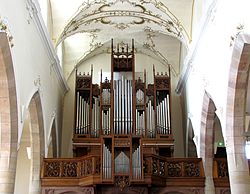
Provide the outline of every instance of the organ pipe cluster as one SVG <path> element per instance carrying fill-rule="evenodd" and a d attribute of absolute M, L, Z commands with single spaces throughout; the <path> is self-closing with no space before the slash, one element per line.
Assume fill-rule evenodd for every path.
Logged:
<path fill-rule="evenodd" d="M 90 123 L 90 97 L 86 96 L 82 91 L 76 91 L 76 125 L 75 134 L 91 134 L 92 137 L 99 137 L 101 129 L 104 135 L 111 135 L 111 127 L 113 124 L 113 133 L 124 135 L 133 133 L 133 113 L 132 115 L 133 107 L 133 87 L 132 80 L 128 80 L 123 77 L 119 80 L 114 80 L 113 88 L 114 102 L 114 119 L 111 118 L 111 93 L 110 89 L 103 89 L 101 94 L 102 96 L 102 101 L 103 109 L 100 108 L 100 97 L 92 97 L 91 124 Z M 135 134 L 137 135 L 146 136 L 150 138 L 155 138 L 157 134 L 171 134 L 170 128 L 171 126 L 170 119 L 170 100 L 169 93 L 156 99 L 156 104 L 154 107 L 154 99 L 146 97 L 145 92 L 140 89 L 136 92 L 135 98 L 136 96 L 135 121 Z M 145 104 L 145 108 L 143 107 L 145 98 L 147 98 L 147 103 Z"/>
<path fill-rule="evenodd" d="M 169 97 L 168 93 L 166 97 L 164 97 L 160 102 L 159 100 L 156 107 L 157 115 L 157 129 L 159 134 L 169 134 L 170 132 L 170 114 L 169 101 Z"/>
<path fill-rule="evenodd" d="M 132 131 L 132 124 L 133 120 L 132 115 L 132 88 L 132 80 L 127 80 L 123 76 L 121 80 L 114 80 L 114 134 L 130 134 Z"/>
<path fill-rule="evenodd" d="M 89 132 L 90 127 L 89 116 L 89 111 L 90 107 L 89 98 L 84 98 L 84 96 L 80 94 L 82 93 L 78 91 L 76 95 L 77 95 L 76 101 L 76 129 L 75 133 L 78 134 L 88 134 Z"/>
<path fill-rule="evenodd" d="M 142 177 L 141 159 L 141 149 L 140 145 L 139 145 L 132 154 L 132 173 L 133 179 L 141 179 Z"/>
<path fill-rule="evenodd" d="M 108 147 L 108 145 L 107 147 L 104 143 L 103 150 L 103 157 L 102 166 L 102 170 L 103 176 L 102 174 L 103 179 L 111 179 L 112 175 L 111 176 L 112 170 L 112 156 L 111 152 Z"/>

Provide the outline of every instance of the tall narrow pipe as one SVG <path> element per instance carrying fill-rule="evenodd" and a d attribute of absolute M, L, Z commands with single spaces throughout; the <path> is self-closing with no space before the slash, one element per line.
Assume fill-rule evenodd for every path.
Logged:
<path fill-rule="evenodd" d="M 82 123 L 82 115 L 81 117 L 82 112 L 81 108 L 82 104 L 81 96 L 79 96 L 79 111 L 78 109 L 79 113 L 79 135 L 81 133 Z"/>
<path fill-rule="evenodd" d="M 109 166 L 109 179 L 111 179 L 111 168 L 112 170 L 111 165 L 111 161 L 112 163 L 111 157 L 111 153 L 108 149 L 108 154 L 109 158 L 108 156 Z"/>
<path fill-rule="evenodd" d="M 87 123 L 86 127 L 87 125 L 86 130 L 86 134 L 90 133 L 89 132 L 89 127 L 90 129 L 89 123 L 90 125 L 89 120 L 89 116 L 90 110 L 89 112 L 90 106 L 89 102 L 88 104 L 87 102 L 87 109 L 86 114 L 87 112 L 86 116 L 87 114 L 87 121 L 86 125 Z"/>
<path fill-rule="evenodd" d="M 79 111 L 79 92 L 77 92 L 76 95 L 76 117 L 75 124 L 76 128 L 75 129 L 75 134 L 78 134 L 79 126 L 78 121 L 79 123 L 79 117 L 78 119 L 79 113 L 78 109 Z"/>
<path fill-rule="evenodd" d="M 116 98 L 117 94 L 117 89 L 116 82 L 114 79 L 114 130 L 113 128 L 115 134 L 116 132 L 117 125 L 116 127 L 117 121 L 117 116 L 116 112 L 117 108 L 117 96 Z"/>
<path fill-rule="evenodd" d="M 133 94 L 132 95 L 133 91 L 133 84 L 132 83 L 133 83 L 131 79 L 131 88 L 130 86 L 131 95 L 131 104 L 130 102 L 131 109 L 131 129 L 130 133 L 134 132 L 133 131 L 133 98 L 132 100 Z"/>
<path fill-rule="evenodd" d="M 149 105 L 150 109 L 150 118 L 149 116 L 150 120 L 150 131 L 151 129 L 150 133 L 152 138 L 153 128 L 153 117 L 152 106 L 152 102 L 150 99 L 150 107 Z"/>
<path fill-rule="evenodd" d="M 110 135 L 110 108 L 109 106 L 108 113 L 108 132 Z"/>
<path fill-rule="evenodd" d="M 119 80 L 119 133 L 117 134 L 121 134 L 122 124 L 122 80 Z"/>
<path fill-rule="evenodd" d="M 168 121 L 168 133 L 170 134 L 171 133 L 170 129 L 171 131 L 171 125 L 170 116 L 171 112 L 170 114 L 170 108 L 168 107 L 170 107 L 169 103 L 170 103 L 169 99 L 169 95 L 167 95 L 167 107 Z"/>
<path fill-rule="evenodd" d="M 129 126 L 129 107 L 128 109 L 129 105 L 129 89 L 128 91 L 129 85 L 129 80 L 127 80 L 127 135 L 129 132 L 128 133 L 129 129 L 128 130 Z"/>
<path fill-rule="evenodd" d="M 84 118 L 84 100 L 82 97 L 81 102 L 81 134 L 83 134 L 84 124 L 85 119 Z"/>
<path fill-rule="evenodd" d="M 102 126 L 103 134 L 105 134 L 104 120 L 104 118 L 103 109 L 101 113 L 102 114 L 102 118 L 101 123 L 102 121 Z"/>
<path fill-rule="evenodd" d="M 114 94 L 114 107 L 113 105 L 114 109 L 114 125 L 113 130 L 115 134 L 116 126 L 116 103 L 117 105 L 116 100 L 116 83 L 114 79 L 114 84 L 113 88 Z"/>
<path fill-rule="evenodd" d="M 124 114 L 125 110 L 124 95 L 124 76 L 122 76 L 121 85 L 121 130 L 122 130 L 121 134 L 124 134 Z"/>
<path fill-rule="evenodd" d="M 161 100 L 161 135 L 163 132 L 162 133 L 163 128 L 163 104 Z"/>
<path fill-rule="evenodd" d="M 124 82 L 124 134 L 127 134 L 127 110 L 128 112 L 127 107 L 127 79 L 125 79 Z"/>
<path fill-rule="evenodd" d="M 82 104 L 82 111 L 83 115 L 82 113 L 83 117 L 83 125 L 82 134 L 85 134 L 86 120 L 87 111 L 86 110 L 86 101 L 85 103 L 84 99 L 83 97 Z"/>
<path fill-rule="evenodd" d="M 91 135 L 93 135 L 94 137 L 95 132 L 94 134 L 95 126 L 95 121 L 94 123 L 95 117 L 95 107 L 93 103 L 92 114 L 92 120 L 93 120 L 92 124 L 92 128 Z"/>

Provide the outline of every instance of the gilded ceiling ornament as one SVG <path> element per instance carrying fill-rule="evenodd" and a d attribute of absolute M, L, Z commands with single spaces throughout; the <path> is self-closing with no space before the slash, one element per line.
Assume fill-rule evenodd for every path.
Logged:
<path fill-rule="evenodd" d="M 238 36 L 244 29 L 244 25 L 242 24 L 238 24 L 240 25 L 236 26 L 236 28 L 235 32 L 236 30 L 235 34 L 230 37 L 230 47 L 232 47 L 234 42 Z"/>
<path fill-rule="evenodd" d="M 177 76 L 178 74 L 176 70 L 174 68 L 169 62 L 167 58 L 158 50 L 157 51 L 156 44 L 154 42 L 153 38 L 157 36 L 155 35 L 160 32 L 157 32 L 152 29 L 153 28 L 148 27 L 147 26 L 144 30 L 144 31 L 147 35 L 147 42 L 143 43 L 143 47 L 153 52 L 157 57 L 163 61 L 163 64 L 169 66 L 174 76 Z"/>
<path fill-rule="evenodd" d="M 35 10 L 33 6 L 32 5 L 32 0 L 27 0 L 26 3 L 26 9 L 28 12 L 27 20 L 28 24 L 30 24 L 32 19 L 34 18 L 34 14 Z"/>
<path fill-rule="evenodd" d="M 10 46 L 12 47 L 14 46 L 13 41 L 13 36 L 11 34 L 9 29 L 7 20 L 0 17 L 0 32 L 3 32 L 7 34 L 5 35 L 7 35 Z"/>
<path fill-rule="evenodd" d="M 163 29 L 162 32 L 163 33 L 174 36 L 182 41 L 186 42 L 187 36 L 186 32 L 180 22 L 169 10 L 164 4 L 159 1 L 140 1 L 124 0 L 102 1 L 92 1 L 91 3 L 83 4 L 80 8 L 78 12 L 68 24 L 65 28 L 59 39 L 57 45 L 66 38 L 76 33 L 82 32 L 86 26 L 90 27 L 90 25 L 100 22 L 104 25 L 110 25 L 119 30 L 124 30 L 136 25 L 143 25 L 146 23 L 152 23 L 158 26 Z M 121 17 L 125 17 L 124 18 L 121 23 Z"/>

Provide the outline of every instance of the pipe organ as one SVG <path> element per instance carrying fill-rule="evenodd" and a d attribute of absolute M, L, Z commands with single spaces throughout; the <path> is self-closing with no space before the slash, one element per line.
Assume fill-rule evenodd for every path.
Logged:
<path fill-rule="evenodd" d="M 80 73 L 76 71 L 75 102 L 75 118 L 73 142 L 73 146 L 74 156 L 82 156 L 90 154 L 101 154 L 101 178 L 103 183 L 108 184 L 117 184 L 123 180 L 123 185 L 128 186 L 134 184 L 143 184 L 145 177 L 143 176 L 144 166 L 144 154 L 155 154 L 164 157 L 172 157 L 174 144 L 171 125 L 171 104 L 170 81 L 170 70 L 166 73 L 156 73 L 153 66 L 153 83 L 147 83 L 145 70 L 142 77 L 135 78 L 135 56 L 134 41 L 130 49 L 128 45 L 117 45 L 115 49 L 112 39 L 111 50 L 111 76 L 110 80 L 107 78 L 103 79 L 101 71 L 100 80 L 100 84 L 93 84 L 93 67 L 90 73 Z"/>

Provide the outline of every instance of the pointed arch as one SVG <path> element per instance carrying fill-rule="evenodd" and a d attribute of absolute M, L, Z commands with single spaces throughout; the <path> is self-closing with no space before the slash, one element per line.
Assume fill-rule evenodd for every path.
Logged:
<path fill-rule="evenodd" d="M 58 151 L 57 147 L 58 149 L 57 136 L 57 132 L 56 127 L 55 118 L 53 118 L 51 127 L 50 132 L 49 143 L 48 148 L 48 152 L 47 157 L 58 157 Z"/>
<path fill-rule="evenodd" d="M 36 92 L 33 96 L 28 107 L 30 119 L 30 126 L 31 146 L 31 167 L 30 188 L 30 194 L 36 194 L 40 193 L 41 188 L 40 183 L 40 171 L 42 160 L 44 157 L 45 152 L 44 133 L 43 114 L 41 100 L 39 92 Z"/>
<path fill-rule="evenodd" d="M 0 193 L 13 193 L 14 191 L 15 174 L 17 151 L 17 145 L 18 123 L 17 100 L 16 92 L 15 77 L 10 47 L 6 33 L 0 31 L 0 155 L 1 153 L 0 162 Z"/>
<path fill-rule="evenodd" d="M 192 122 L 190 118 L 188 118 L 187 127 L 187 137 L 186 141 L 187 145 L 186 154 L 187 157 L 197 157 L 197 149 L 193 139 L 194 138 L 194 134 Z"/>
<path fill-rule="evenodd" d="M 245 140 L 244 136 L 245 128 L 245 115 L 246 99 L 248 80 L 249 73 L 250 45 L 250 36 L 247 34 L 240 34 L 236 40 L 234 46 L 231 61 L 229 72 L 228 87 L 227 101 L 226 110 L 226 124 L 225 135 L 228 163 L 229 176 L 231 188 L 231 193 L 248 193 L 250 189 L 250 180 L 248 163 L 246 158 L 245 151 Z"/>
<path fill-rule="evenodd" d="M 210 96 L 206 91 L 204 94 L 203 101 L 201 119 L 200 140 L 200 157 L 202 158 L 203 162 L 204 170 L 206 178 L 205 187 L 205 193 L 213 194 L 215 191 L 213 180 L 213 163 L 214 145 L 213 140 L 214 142 L 214 121 L 216 108 L 214 103 Z"/>

